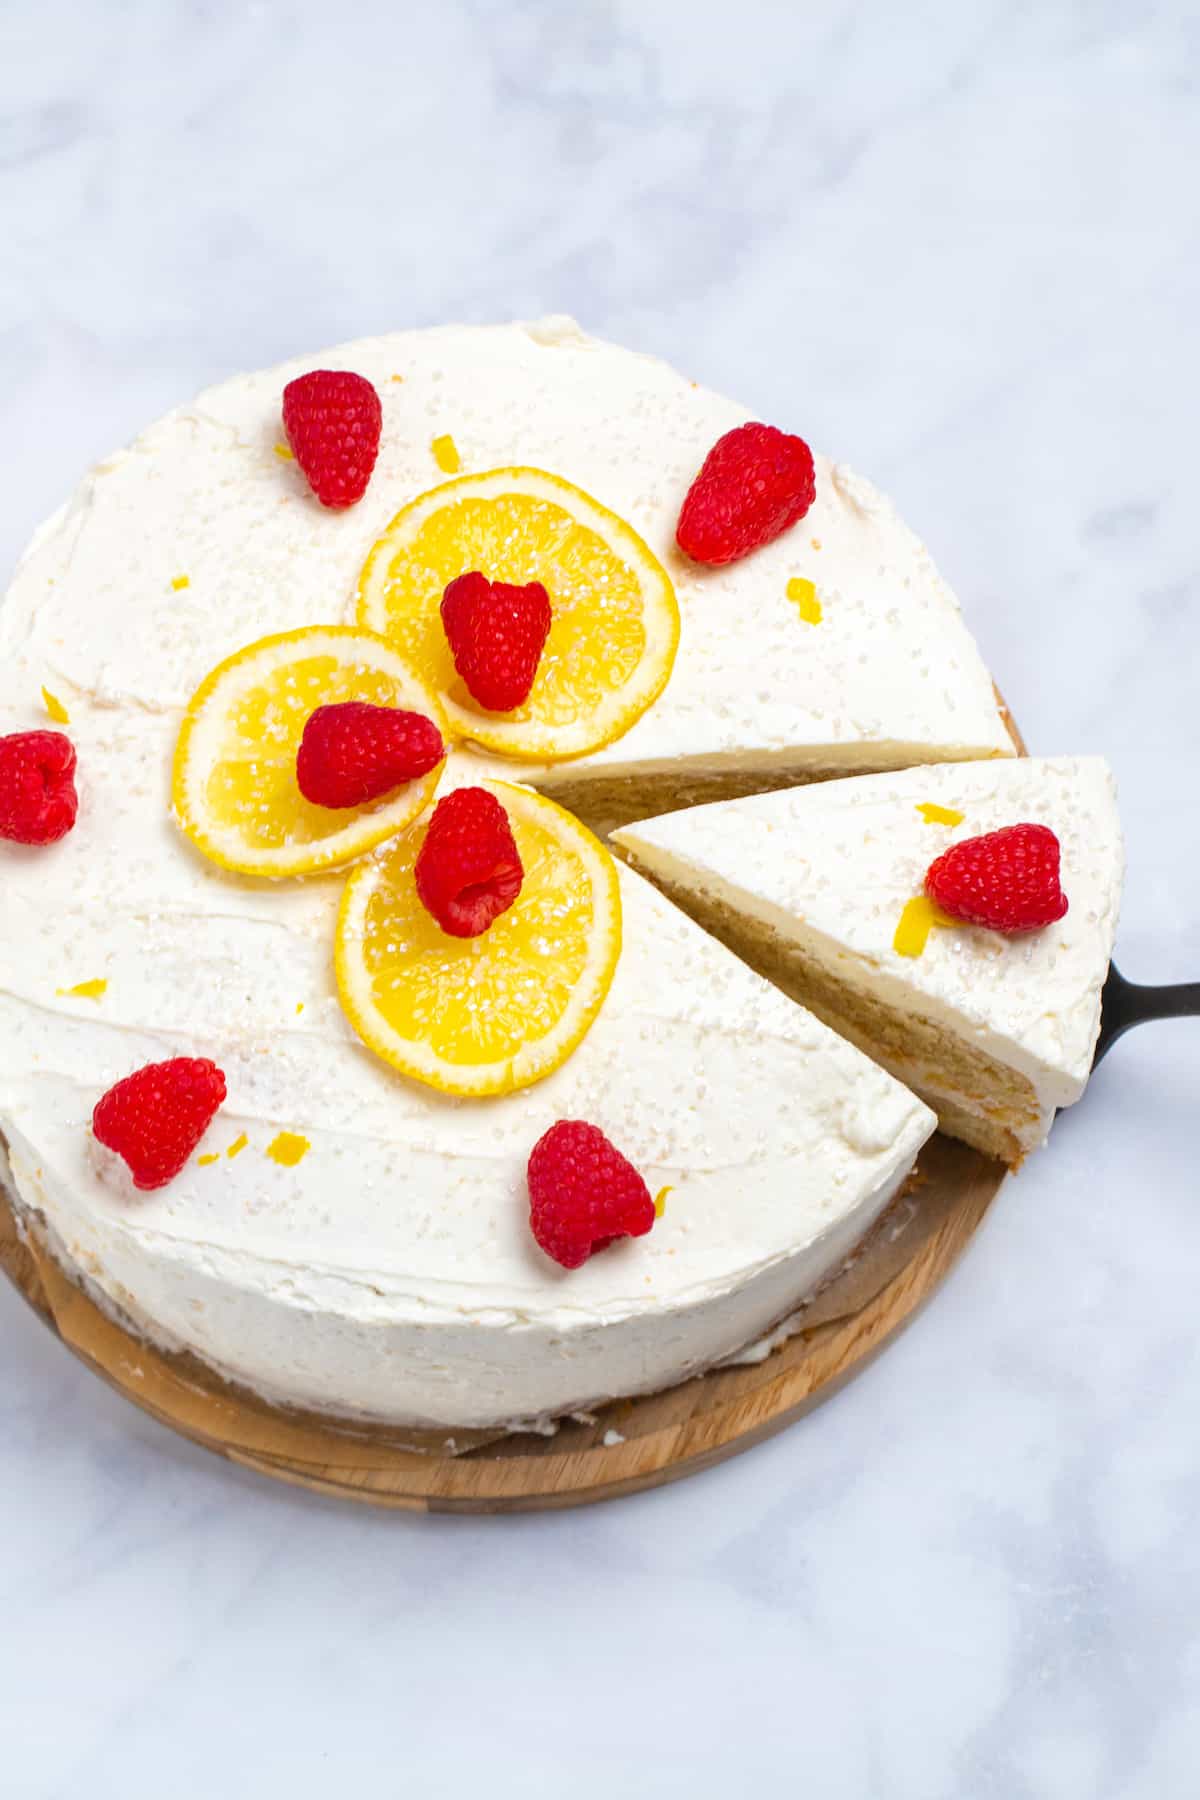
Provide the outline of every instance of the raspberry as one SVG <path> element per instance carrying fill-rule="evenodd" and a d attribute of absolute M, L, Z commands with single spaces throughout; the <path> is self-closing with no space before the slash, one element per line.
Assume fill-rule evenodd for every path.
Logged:
<path fill-rule="evenodd" d="M 150 1191 L 166 1185 L 182 1170 L 226 1096 L 225 1075 L 209 1059 L 180 1057 L 146 1066 L 117 1082 L 98 1102 L 93 1113 L 94 1138 L 125 1160 L 138 1190 Z"/>
<path fill-rule="evenodd" d="M 815 474 L 812 453 L 804 440 L 760 423 L 747 423 L 728 432 L 712 448 L 689 490 L 680 513 L 676 536 L 679 548 L 694 561 L 716 566 L 733 562 L 778 537 L 806 514 L 815 497 Z"/>
<path fill-rule="evenodd" d="M 536 581 L 523 586 L 488 581 L 483 574 L 470 571 L 447 584 L 441 605 L 441 618 L 458 673 L 476 702 L 488 711 L 507 712 L 523 704 L 530 693 L 551 622 L 550 602 L 545 587 Z"/>
<path fill-rule="evenodd" d="M 73 779 L 77 757 L 71 740 L 61 733 L 39 730 L 0 737 L 0 837 L 23 844 L 45 846 L 57 841 L 74 827 L 79 803 Z"/>
<path fill-rule="evenodd" d="M 283 423 L 290 446 L 317 499 L 328 508 L 345 508 L 357 502 L 365 492 L 377 459 L 381 433 L 382 411 L 379 396 L 369 380 L 352 372 L 316 370 L 288 382 L 283 395 Z"/>
<path fill-rule="evenodd" d="M 514 904 L 525 875 L 506 812 L 498 800 L 484 788 L 468 787 L 453 791 L 437 803 L 416 861 L 414 873 L 419 899 L 445 932 L 456 937 L 475 937 L 487 930 L 498 916 Z"/>
<path fill-rule="evenodd" d="M 436 726 L 421 713 L 362 702 L 346 702 L 319 707 L 308 717 L 296 758 L 297 784 L 306 800 L 329 809 L 363 806 L 401 785 L 430 772 L 443 758 L 446 750 Z"/>
<path fill-rule="evenodd" d="M 562 1120 L 553 1125 L 540 1139 L 530 1155 L 527 1172 L 532 1234 L 543 1251 L 565 1268 L 575 1268 L 618 1238 L 643 1236 L 655 1225 L 655 1205 L 643 1178 L 597 1126 L 581 1121 Z"/>
<path fill-rule="evenodd" d="M 925 879 L 926 893 L 948 914 L 963 921 L 1010 935 L 1039 929 L 1065 916 L 1069 903 L 1060 886 L 1060 842 L 1046 825 L 1021 823 L 954 844 L 930 866 Z"/>

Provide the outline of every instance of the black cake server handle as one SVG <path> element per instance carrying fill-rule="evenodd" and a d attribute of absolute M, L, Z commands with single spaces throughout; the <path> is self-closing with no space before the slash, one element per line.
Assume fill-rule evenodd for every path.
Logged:
<path fill-rule="evenodd" d="M 1102 994 L 1101 1025 L 1092 1067 L 1098 1065 L 1113 1043 L 1132 1027 L 1151 1020 L 1189 1016 L 1200 1017 L 1200 982 L 1165 985 L 1142 985 L 1131 982 L 1122 976 L 1115 964 L 1111 964 Z"/>

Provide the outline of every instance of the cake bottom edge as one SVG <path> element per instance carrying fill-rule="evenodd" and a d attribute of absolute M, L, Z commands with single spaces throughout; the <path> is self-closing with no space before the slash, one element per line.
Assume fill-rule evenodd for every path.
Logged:
<path fill-rule="evenodd" d="M 804 1292 L 795 1292 L 739 1344 L 724 1345 L 700 1366 L 629 1391 L 594 1394 L 535 1415 L 517 1414 L 488 1423 L 408 1421 L 339 1406 L 311 1406 L 228 1368 L 188 1346 L 160 1324 L 124 1306 L 72 1258 L 45 1214 L 21 1198 L 0 1136 L 0 1210 L 7 1211 L 47 1290 L 49 1320 L 71 1349 L 113 1385 L 167 1423 L 222 1447 L 221 1431 L 243 1407 L 287 1427 L 291 1436 L 309 1431 L 336 1433 L 339 1438 L 422 1454 L 459 1456 L 523 1435 L 554 1436 L 563 1424 L 588 1423 L 606 1408 L 657 1397 L 722 1368 L 760 1365 L 797 1333 L 830 1321 L 831 1308 L 821 1303 L 876 1245 L 897 1235 L 897 1216 L 912 1208 L 908 1197 L 921 1183 L 915 1166 L 902 1171 L 867 1219 Z M 161 1369 L 144 1370 L 128 1360 L 128 1341 L 151 1350 Z M 173 1388 L 171 1405 L 152 1391 L 159 1380 Z M 213 1413 L 200 1430 L 190 1430 L 208 1407 Z"/>

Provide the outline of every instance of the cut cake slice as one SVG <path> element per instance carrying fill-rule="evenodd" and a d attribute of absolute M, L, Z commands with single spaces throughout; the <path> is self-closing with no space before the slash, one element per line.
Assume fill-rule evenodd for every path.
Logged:
<path fill-rule="evenodd" d="M 1013 1166 L 1045 1138 L 1055 1110 L 1080 1098 L 1090 1070 L 1121 895 L 1123 855 L 1113 776 L 1100 758 L 1025 759 L 924 767 L 730 801 L 649 819 L 616 831 L 615 842 L 627 858 L 747 961 L 910 1086 L 938 1112 L 941 1128 Z M 1062 847 L 1062 884 L 1070 906 L 1062 921 L 1014 938 L 970 926 L 934 925 L 915 955 L 920 936 L 897 949 L 897 929 L 908 902 L 921 894 L 930 863 L 953 843 L 1026 820 L 1054 830 Z"/>

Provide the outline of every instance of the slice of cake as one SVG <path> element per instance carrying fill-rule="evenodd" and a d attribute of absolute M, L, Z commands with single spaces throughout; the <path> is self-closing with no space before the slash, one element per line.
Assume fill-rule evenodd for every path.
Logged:
<path fill-rule="evenodd" d="M 69 840 L 38 857 L 0 845 L 6 928 L 0 1019 L 0 1144 L 7 1143 L 17 1206 L 38 1216 L 60 1261 L 150 1339 L 192 1352 L 223 1374 L 281 1403 L 415 1426 L 492 1427 L 668 1386 L 757 1339 L 836 1269 L 903 1183 L 935 1119 L 905 1088 L 740 963 L 633 872 L 621 870 L 625 946 L 605 1006 L 578 1050 L 545 1082 L 498 1099 L 456 1100 L 397 1076 L 358 1044 L 335 996 L 330 948 L 340 885 L 326 880 L 267 888 L 229 879 L 197 857 L 138 794 L 153 783 L 169 744 L 164 720 L 113 735 L 107 714 L 84 707 L 73 722 L 83 759 L 106 774 Z M 597 1124 L 641 1172 L 662 1210 L 648 1235 L 609 1247 L 570 1271 L 548 1259 L 531 1237 L 525 1168 L 534 1143 L 560 1118 Z M 154 1193 L 136 1192 L 88 1139 L 93 1104 L 113 1079 L 157 1057 L 215 1056 L 228 1079 L 228 1100 L 181 1174 Z"/>
<path fill-rule="evenodd" d="M 1100 758 L 1032 759 L 924 768 L 737 800 L 643 821 L 615 833 L 619 849 L 726 944 L 927 1099 L 944 1129 L 1014 1166 L 1044 1139 L 1055 1110 L 1079 1099 L 1089 1075 L 1121 894 L 1123 854 L 1112 774 Z M 1013 936 L 945 919 L 923 893 L 927 870 L 948 847 L 1020 823 L 1046 825 L 1061 845 L 1061 885 L 1069 906 L 1063 918 Z"/>
<path fill-rule="evenodd" d="M 582 759 L 526 772 L 545 791 L 595 824 L 828 775 L 1011 754 L 1013 748 L 987 672 L 953 597 L 922 543 L 870 483 L 844 465 L 815 457 L 815 497 L 804 518 L 770 544 L 725 567 L 705 567 L 681 554 L 674 541 L 682 500 L 715 441 L 747 418 L 745 409 L 696 385 L 658 360 L 589 338 L 567 319 L 485 328 L 450 326 L 359 341 L 215 386 L 94 468 L 68 505 L 42 529 L 8 602 L 48 686 L 138 714 L 183 706 L 213 664 L 255 639 L 303 626 L 352 620 L 360 569 L 399 508 L 449 478 L 519 464 L 563 476 L 632 525 L 666 570 L 677 592 L 682 632 L 667 688 L 626 734 Z M 280 428 L 280 395 L 288 379 L 320 366 L 357 371 L 384 397 L 379 457 L 364 497 L 343 512 L 315 508 Z"/>

